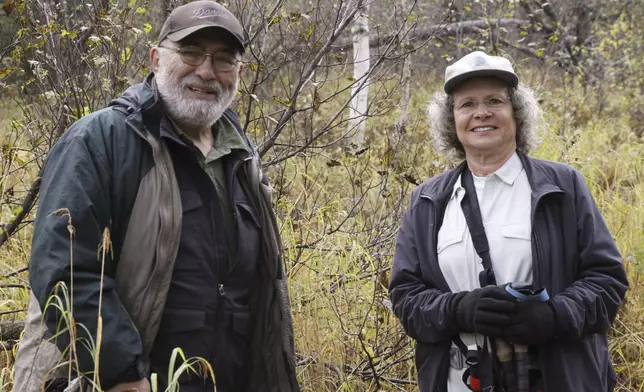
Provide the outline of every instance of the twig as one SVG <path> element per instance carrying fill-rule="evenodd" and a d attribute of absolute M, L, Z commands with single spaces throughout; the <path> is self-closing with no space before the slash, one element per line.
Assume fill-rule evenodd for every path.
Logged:
<path fill-rule="evenodd" d="M 26 309 L 19 309 L 15 310 L 5 311 L 0 312 L 0 316 L 5 315 L 18 313 L 26 311 Z"/>
<path fill-rule="evenodd" d="M 374 374 L 370 371 L 361 371 L 357 372 L 354 368 L 346 364 L 343 367 L 337 364 L 329 361 L 324 361 L 321 365 L 335 372 L 340 380 L 344 379 L 342 373 L 359 376 L 361 379 L 366 380 L 374 379 Z M 403 385 L 417 385 L 417 382 L 413 380 L 409 380 L 385 377 L 385 376 L 378 375 L 378 379 L 392 384 Z M 312 356 L 305 356 L 299 353 L 295 353 L 299 360 L 296 364 L 297 367 L 305 366 L 312 363 L 318 363 L 318 360 Z"/>
<path fill-rule="evenodd" d="M 0 289 L 5 288 L 22 288 L 28 290 L 31 288 L 27 285 L 10 283 L 0 283 Z"/>
<path fill-rule="evenodd" d="M 8 224 L 4 228 L 0 233 L 0 248 L 18 228 L 20 224 L 30 212 L 34 205 L 39 192 L 41 182 L 41 178 L 39 176 L 31 185 L 22 204 L 22 208 L 13 220 Z"/>
<path fill-rule="evenodd" d="M 327 368 L 334 371 L 338 377 L 339 380 L 343 381 L 343 375 L 339 365 L 328 361 L 323 361 L 323 365 Z M 296 356 L 301 358 L 296 364 L 296 366 L 305 366 L 311 363 L 318 363 L 317 359 L 311 356 L 304 356 L 301 354 L 297 353 Z"/>
<path fill-rule="evenodd" d="M 5 278 L 7 278 L 12 277 L 18 274 L 23 272 L 28 271 L 29 266 L 25 266 L 25 267 L 20 268 L 11 272 L 2 276 Z"/>

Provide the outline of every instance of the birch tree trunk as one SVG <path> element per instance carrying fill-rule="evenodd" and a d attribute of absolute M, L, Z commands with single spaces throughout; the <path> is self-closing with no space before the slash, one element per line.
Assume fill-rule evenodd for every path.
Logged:
<path fill-rule="evenodd" d="M 403 89 L 400 104 L 400 114 L 398 122 L 396 125 L 396 129 L 399 134 L 404 134 L 406 125 L 408 118 L 408 113 L 411 96 L 411 53 L 408 53 L 405 58 L 403 63 L 402 78 L 401 82 L 403 85 Z M 401 0 L 400 3 L 404 15 L 408 15 L 408 12 L 405 0 Z"/>
<path fill-rule="evenodd" d="M 403 88 L 401 100 L 400 105 L 400 114 L 398 122 L 396 128 L 400 135 L 401 134 L 405 133 L 406 124 L 408 119 L 408 114 L 411 97 L 411 67 L 412 63 L 411 54 L 407 54 L 404 60 L 403 66 L 402 77 Z"/>
<path fill-rule="evenodd" d="M 368 101 L 368 87 L 369 83 L 367 76 L 370 66 L 369 24 L 368 26 L 369 3 L 365 3 L 361 11 L 356 16 L 352 29 L 353 39 L 353 55 L 354 73 L 353 71 L 354 84 L 352 88 L 352 100 L 349 108 L 350 110 L 349 132 L 352 142 L 358 145 L 363 145 L 365 137 Z"/>

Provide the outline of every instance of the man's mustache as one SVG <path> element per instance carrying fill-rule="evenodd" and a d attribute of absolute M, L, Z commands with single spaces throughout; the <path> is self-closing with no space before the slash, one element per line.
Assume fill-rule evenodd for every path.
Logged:
<path fill-rule="evenodd" d="M 180 84 L 182 88 L 184 88 L 191 84 L 200 85 L 211 89 L 218 95 L 224 94 L 224 90 L 220 83 L 216 81 L 205 81 L 198 77 L 194 76 L 189 76 L 182 79 Z"/>

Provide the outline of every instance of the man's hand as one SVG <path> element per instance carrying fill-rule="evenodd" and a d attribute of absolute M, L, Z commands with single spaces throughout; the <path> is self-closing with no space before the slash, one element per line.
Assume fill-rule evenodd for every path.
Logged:
<path fill-rule="evenodd" d="M 151 388 L 149 380 L 146 378 L 144 378 L 136 382 L 121 383 L 115 386 L 105 392 L 151 392 Z"/>

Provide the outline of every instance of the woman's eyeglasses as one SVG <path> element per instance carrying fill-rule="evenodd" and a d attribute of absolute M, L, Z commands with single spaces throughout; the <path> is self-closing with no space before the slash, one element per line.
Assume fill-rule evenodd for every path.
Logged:
<path fill-rule="evenodd" d="M 468 99 L 454 103 L 454 107 L 457 112 L 464 114 L 470 114 L 476 111 L 481 103 L 489 110 L 492 111 L 497 111 L 503 108 L 510 100 L 506 98 L 496 97 L 490 97 L 492 98 L 485 99 L 482 103 L 476 100 L 472 99 Z"/>

